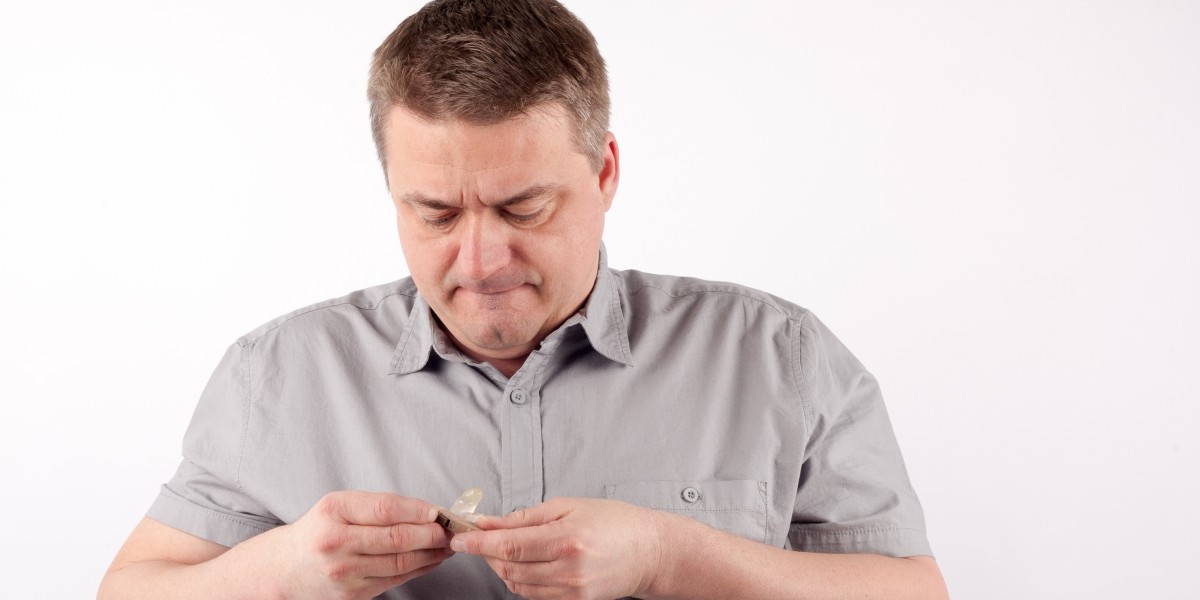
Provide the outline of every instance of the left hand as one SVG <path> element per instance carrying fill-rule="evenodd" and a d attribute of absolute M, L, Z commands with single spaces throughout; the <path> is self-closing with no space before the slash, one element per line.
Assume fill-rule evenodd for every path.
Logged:
<path fill-rule="evenodd" d="M 643 594 L 650 589 L 663 561 L 663 515 L 654 511 L 613 500 L 581 498 L 555 498 L 542 504 L 501 517 L 481 517 L 477 523 L 484 531 L 457 533 L 450 543 L 453 550 L 482 556 L 513 593 L 532 599 L 568 598 L 613 598 Z"/>

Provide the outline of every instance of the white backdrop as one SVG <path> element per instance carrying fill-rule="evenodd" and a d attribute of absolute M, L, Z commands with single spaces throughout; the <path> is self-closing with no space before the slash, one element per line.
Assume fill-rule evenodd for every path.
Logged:
<path fill-rule="evenodd" d="M 738 281 L 770 291 L 814 310 L 879 377 L 953 597 L 967 599 L 1200 598 L 1195 538 L 1200 532 L 1200 398 L 1195 381 L 1200 349 L 1200 4 L 1162 0 L 961 2 L 578 2 L 567 3 L 594 30 L 609 64 L 624 176 L 605 233 L 612 266 Z M 181 437 L 200 391 L 227 344 L 261 322 L 303 305 L 407 274 L 370 140 L 363 89 L 370 53 L 416 2 L 89 2 L 6 3 L 0 11 L 0 504 L 0 552 L 6 598 L 90 597 L 114 552 L 177 465 Z"/>

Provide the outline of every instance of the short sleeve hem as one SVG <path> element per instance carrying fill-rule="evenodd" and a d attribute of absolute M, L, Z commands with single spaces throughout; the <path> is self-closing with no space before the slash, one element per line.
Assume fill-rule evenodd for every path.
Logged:
<path fill-rule="evenodd" d="M 191 502 L 164 486 L 158 497 L 148 510 L 146 516 L 168 526 L 212 542 L 230 547 L 273 528 L 276 524 L 259 522 L 222 513 L 203 507 Z"/>
<path fill-rule="evenodd" d="M 867 553 L 895 557 L 920 556 L 932 556 L 932 552 L 924 531 L 920 529 L 895 527 L 816 532 L 794 525 L 789 532 L 789 540 L 794 550 L 810 552 L 831 553 Z"/>

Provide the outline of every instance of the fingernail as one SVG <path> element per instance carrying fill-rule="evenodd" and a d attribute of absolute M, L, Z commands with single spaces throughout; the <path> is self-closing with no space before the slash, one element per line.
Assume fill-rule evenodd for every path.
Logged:
<path fill-rule="evenodd" d="M 438 514 L 437 508 L 430 508 L 427 517 L 426 522 L 435 522 Z"/>
<path fill-rule="evenodd" d="M 466 543 L 456 537 L 451 539 L 450 546 L 451 549 L 456 552 L 461 552 L 466 551 Z"/>
<path fill-rule="evenodd" d="M 479 515 L 474 522 L 477 525 L 482 527 L 486 525 L 491 522 L 491 517 L 483 515 Z"/>

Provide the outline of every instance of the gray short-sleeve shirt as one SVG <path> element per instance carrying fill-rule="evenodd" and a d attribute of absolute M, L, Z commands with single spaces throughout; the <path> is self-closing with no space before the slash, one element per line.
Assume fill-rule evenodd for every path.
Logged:
<path fill-rule="evenodd" d="M 608 269 L 602 253 L 597 281 L 585 308 L 548 336 L 512 379 L 459 353 L 440 330 L 410 278 L 367 289 L 287 314 L 245 335 L 228 349 L 203 393 L 184 439 L 183 461 L 147 514 L 150 518 L 227 547 L 301 516 L 326 493 L 350 489 L 393 492 L 447 506 L 466 488 L 483 488 L 482 513 L 501 514 L 557 496 L 607 497 L 680 514 L 775 547 L 824 552 L 867 552 L 894 556 L 929 555 L 921 507 L 909 482 L 876 381 L 810 312 L 773 296 L 737 285 Z M 477 557 L 457 555 L 432 572 L 388 593 L 385 597 L 509 597 L 505 587 Z"/>

